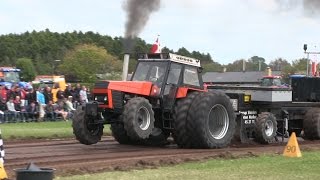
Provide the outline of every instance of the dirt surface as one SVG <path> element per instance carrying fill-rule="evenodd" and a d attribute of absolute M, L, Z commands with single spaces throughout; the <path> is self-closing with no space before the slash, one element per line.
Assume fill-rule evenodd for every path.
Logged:
<path fill-rule="evenodd" d="M 146 168 L 153 168 L 158 166 L 175 164 L 183 162 L 196 161 L 214 158 L 235 158 L 240 157 L 255 156 L 263 154 L 282 154 L 286 143 L 277 143 L 269 145 L 245 144 L 234 144 L 229 147 L 221 149 L 179 149 L 175 144 L 171 144 L 164 147 L 150 147 L 140 146 L 120 145 L 110 137 L 104 137 L 102 141 L 94 145 L 82 145 L 77 141 L 72 139 L 66 140 L 35 140 L 7 142 L 4 139 L 5 157 L 5 169 L 11 179 L 14 179 L 15 175 L 14 169 L 21 168 L 26 168 L 29 163 L 33 162 L 38 166 L 42 168 L 56 168 L 55 176 L 65 176 L 69 175 L 118 170 L 122 170 Z M 320 150 L 320 141 L 303 141 L 299 143 L 301 151 L 312 150 Z"/>

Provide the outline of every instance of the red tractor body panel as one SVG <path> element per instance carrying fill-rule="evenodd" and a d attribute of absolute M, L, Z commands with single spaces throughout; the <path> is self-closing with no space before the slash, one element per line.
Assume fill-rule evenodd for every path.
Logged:
<path fill-rule="evenodd" d="M 113 90 L 129 93 L 141 95 L 148 96 L 150 95 L 151 88 L 152 86 L 152 82 L 140 81 L 110 81 L 110 85 L 109 83 L 108 89 Z"/>
<path fill-rule="evenodd" d="M 207 89 L 202 90 L 200 89 L 193 88 L 187 87 L 179 87 L 177 92 L 176 97 L 177 99 L 181 98 L 185 98 L 188 94 L 189 91 L 200 91 L 207 92 Z"/>
<path fill-rule="evenodd" d="M 152 82 L 140 81 L 106 81 L 104 82 L 108 82 L 108 86 L 105 88 L 94 88 L 92 92 L 93 92 L 93 94 L 107 94 L 108 104 L 100 104 L 99 107 L 113 109 L 113 104 L 112 91 L 118 91 L 126 93 L 135 94 L 145 96 L 149 96 L 152 86 Z"/>

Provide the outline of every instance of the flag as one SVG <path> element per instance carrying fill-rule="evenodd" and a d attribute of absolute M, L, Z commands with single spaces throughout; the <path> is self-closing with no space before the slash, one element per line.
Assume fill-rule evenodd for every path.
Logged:
<path fill-rule="evenodd" d="M 317 76 L 317 63 L 313 61 L 311 65 L 311 71 L 313 76 Z"/>
<path fill-rule="evenodd" d="M 159 34 L 155 42 L 152 46 L 150 50 L 152 54 L 153 53 L 161 53 L 161 49 L 159 41 Z"/>
<path fill-rule="evenodd" d="M 314 76 L 318 76 L 318 65 L 317 56 L 316 55 L 312 58 L 311 59 L 311 70 L 310 68 L 311 72 L 311 75 Z"/>

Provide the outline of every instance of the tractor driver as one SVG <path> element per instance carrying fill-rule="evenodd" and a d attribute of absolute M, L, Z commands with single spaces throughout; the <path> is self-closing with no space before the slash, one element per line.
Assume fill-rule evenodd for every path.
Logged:
<path fill-rule="evenodd" d="M 150 80 L 151 81 L 159 87 L 161 87 L 161 85 L 162 85 L 165 74 L 164 71 L 165 71 L 164 67 L 154 66 L 153 68 L 152 66 Z"/>

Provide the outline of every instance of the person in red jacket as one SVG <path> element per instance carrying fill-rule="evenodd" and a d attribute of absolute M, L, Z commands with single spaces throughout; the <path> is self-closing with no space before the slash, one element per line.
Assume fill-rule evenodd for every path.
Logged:
<path fill-rule="evenodd" d="M 4 85 L 0 85 L 0 96 L 1 100 L 7 101 L 7 91 L 8 91 Z"/>

